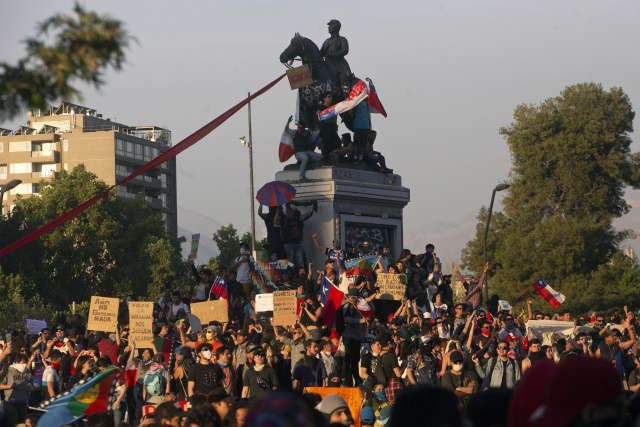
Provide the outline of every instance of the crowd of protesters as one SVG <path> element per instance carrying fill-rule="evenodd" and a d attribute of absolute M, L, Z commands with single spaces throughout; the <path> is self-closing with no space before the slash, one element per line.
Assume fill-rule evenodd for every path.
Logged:
<path fill-rule="evenodd" d="M 527 300 L 528 310 L 487 312 L 481 305 L 486 268 L 480 278 L 462 276 L 454 263 L 453 269 L 466 290 L 464 300 L 455 301 L 450 276 L 443 275 L 433 244 L 429 244 L 421 255 L 403 249 L 397 261 L 391 258 L 388 247 L 380 247 L 380 260 L 370 277 L 346 277 L 344 261 L 371 253 L 370 242 L 361 242 L 362 254 L 342 249 L 337 239 L 329 249 L 322 246 L 316 233 L 310 232 L 308 238 L 327 255 L 323 276 L 346 293 L 329 330 L 326 326 L 321 300 L 322 278 L 295 261 L 296 252 L 287 241 L 269 242 L 274 259 L 282 253 L 293 254 L 293 265 L 276 284 L 278 290 L 295 290 L 299 304 L 296 324 L 272 327 L 272 312 L 256 312 L 255 292 L 248 267 L 254 260 L 244 244 L 233 264 L 217 274 L 192 264 L 195 281 L 191 296 L 169 289 L 155 305 L 153 335 L 172 343 L 168 352 L 159 350 L 154 343 L 129 341 L 128 303 L 134 298 L 123 299 L 114 334 L 88 330 L 80 315 L 57 314 L 54 325 L 33 336 L 19 330 L 9 330 L 0 355 L 1 426 L 36 425 L 42 413 L 37 406 L 112 365 L 136 373 L 128 382 L 123 374 L 112 396 L 112 411 L 93 414 L 86 425 L 114 426 L 145 425 L 201 426 L 284 425 L 353 425 L 352 409 L 338 393 L 323 397 L 305 390 L 309 387 L 358 388 L 361 400 L 360 421 L 362 426 L 403 425 L 536 425 L 623 425 L 637 421 L 634 395 L 640 387 L 640 375 L 636 329 L 640 324 L 633 311 L 624 306 L 624 314 L 578 316 L 564 310 L 531 311 L 532 299 Z M 204 324 L 203 331 L 193 332 L 187 320 L 191 303 L 220 297 L 213 290 L 216 278 L 224 278 L 229 306 L 229 322 Z M 382 273 L 406 275 L 406 295 L 400 302 L 374 298 L 380 292 L 376 276 Z M 526 323 L 544 321 L 571 325 L 571 333 L 546 333 L 536 337 L 526 335 Z M 276 219 L 280 228 L 299 215 L 295 213 Z M 145 406 L 153 406 L 156 412 L 144 413 Z M 265 217 L 280 215 L 278 208 Z"/>

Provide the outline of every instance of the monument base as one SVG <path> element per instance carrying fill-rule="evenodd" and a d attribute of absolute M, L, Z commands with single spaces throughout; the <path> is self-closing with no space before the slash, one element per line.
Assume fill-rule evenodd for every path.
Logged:
<path fill-rule="evenodd" d="M 388 244 L 393 258 L 397 259 L 403 247 L 403 208 L 410 202 L 410 190 L 402 186 L 401 177 L 396 174 L 386 174 L 365 170 L 359 165 L 327 166 L 307 170 L 305 176 L 311 181 L 306 183 L 298 183 L 299 170 L 293 165 L 289 165 L 282 171 L 276 173 L 275 179 L 290 183 L 297 191 L 294 201 L 301 202 L 317 201 L 318 211 L 305 222 L 303 242 L 308 261 L 313 263 L 313 269 L 323 271 L 326 257 L 315 245 L 309 234 L 310 230 L 318 233 L 318 241 L 322 246 L 330 248 L 334 238 L 339 240 L 343 248 L 350 244 L 360 251 L 362 242 L 367 241 L 372 245 L 372 252 L 380 249 L 383 244 Z M 299 207 L 302 214 L 312 207 Z"/>

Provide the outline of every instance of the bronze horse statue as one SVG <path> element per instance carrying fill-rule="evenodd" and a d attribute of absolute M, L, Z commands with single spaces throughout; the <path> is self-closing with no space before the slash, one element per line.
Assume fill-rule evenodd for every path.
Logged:
<path fill-rule="evenodd" d="M 308 65 L 312 74 L 313 84 L 299 89 L 299 117 L 306 122 L 309 129 L 316 129 L 319 123 L 317 116 L 324 92 L 331 92 L 333 96 L 333 104 L 340 102 L 347 98 L 358 79 L 352 74 L 349 79 L 348 85 L 342 86 L 333 81 L 317 46 L 313 41 L 296 33 L 292 39 L 290 45 L 280 54 L 280 62 L 291 68 L 287 63 L 299 57 L 303 65 Z M 354 118 L 352 111 L 340 115 L 348 129 L 352 131 Z"/>

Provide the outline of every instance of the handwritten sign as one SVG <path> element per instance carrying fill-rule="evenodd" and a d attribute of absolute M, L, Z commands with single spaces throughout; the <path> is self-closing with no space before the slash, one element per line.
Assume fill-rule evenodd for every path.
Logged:
<path fill-rule="evenodd" d="M 115 327 L 114 325 L 117 321 L 117 317 L 119 305 L 119 300 L 116 298 L 109 298 L 96 296 L 92 296 L 91 298 L 88 322 L 87 329 L 95 331 L 111 332 L 115 332 Z"/>
<path fill-rule="evenodd" d="M 376 297 L 376 299 L 393 300 L 402 300 L 405 294 L 406 286 L 406 276 L 386 273 L 380 273 L 377 277 L 377 284 L 380 288 L 380 292 Z"/>
<path fill-rule="evenodd" d="M 130 334 L 129 340 L 138 343 L 147 343 L 153 339 L 153 302 L 147 302 L 129 301 Z"/>
<path fill-rule="evenodd" d="M 308 65 L 306 64 L 286 71 L 287 77 L 289 81 L 291 89 L 293 90 L 313 84 L 313 81 L 311 71 Z"/>
<path fill-rule="evenodd" d="M 188 261 L 195 261 L 197 258 L 198 249 L 199 245 L 200 235 L 199 233 L 197 234 L 193 234 L 192 236 L 191 245 L 191 249 L 190 253 L 188 257 Z"/>
<path fill-rule="evenodd" d="M 47 328 L 47 324 L 45 320 L 24 319 L 24 322 L 27 328 L 29 336 L 30 335 L 35 335 L 39 334 L 42 329 Z"/>
<path fill-rule="evenodd" d="M 295 325 L 297 321 L 296 316 L 297 302 L 296 291 L 277 291 L 273 293 L 273 319 L 272 324 L 284 326 L 289 325 Z"/>
<path fill-rule="evenodd" d="M 348 404 L 354 422 L 354 426 L 360 427 L 360 414 L 362 406 L 362 401 L 359 388 L 354 388 L 318 387 L 307 387 L 304 389 L 311 393 L 317 393 L 324 399 L 326 396 L 335 394 L 341 396 Z"/>
<path fill-rule="evenodd" d="M 209 322 L 216 321 L 223 323 L 228 322 L 228 313 L 227 300 L 221 299 L 222 300 L 208 301 L 191 304 L 191 313 L 199 318 L 202 325 L 208 325 Z"/>
<path fill-rule="evenodd" d="M 274 311 L 274 293 L 269 293 L 267 294 L 256 294 L 256 300 L 255 311 L 259 312 Z"/>

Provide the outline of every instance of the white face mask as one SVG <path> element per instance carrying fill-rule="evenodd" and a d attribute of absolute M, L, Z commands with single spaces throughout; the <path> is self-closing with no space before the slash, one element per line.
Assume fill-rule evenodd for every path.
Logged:
<path fill-rule="evenodd" d="M 204 350 L 202 353 L 203 358 L 207 360 L 210 360 L 212 358 L 212 354 L 211 350 Z"/>
<path fill-rule="evenodd" d="M 249 253 L 249 251 L 245 250 L 247 249 L 241 248 L 240 251 L 241 254 L 244 255 L 248 255 Z"/>
<path fill-rule="evenodd" d="M 452 367 L 452 369 L 458 372 L 462 370 L 463 369 L 463 365 L 461 364 L 454 364 Z"/>

